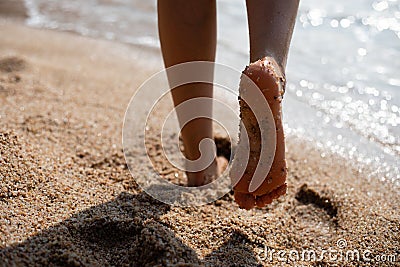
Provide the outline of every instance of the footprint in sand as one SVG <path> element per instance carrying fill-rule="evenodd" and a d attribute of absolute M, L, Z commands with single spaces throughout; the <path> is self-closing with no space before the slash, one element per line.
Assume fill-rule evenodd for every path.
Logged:
<path fill-rule="evenodd" d="M 5 72 L 12 72 L 21 71 L 25 69 L 26 69 L 27 65 L 26 61 L 24 59 L 14 56 L 8 56 L 10 57 L 5 57 L 0 59 L 0 71 Z"/>
<path fill-rule="evenodd" d="M 324 213 L 316 212 L 316 215 L 320 218 L 317 220 L 323 220 L 328 214 L 330 220 L 334 225 L 338 226 L 338 204 L 334 201 L 327 195 L 326 195 L 314 188 L 309 187 L 307 184 L 303 184 L 299 189 L 296 194 L 295 198 L 302 204 L 307 206 L 311 205 Z M 312 212 L 309 213 L 312 214 Z"/>

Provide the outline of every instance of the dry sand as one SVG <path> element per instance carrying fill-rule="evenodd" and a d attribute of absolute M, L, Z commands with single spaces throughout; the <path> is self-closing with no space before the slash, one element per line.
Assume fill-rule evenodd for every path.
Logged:
<path fill-rule="evenodd" d="M 0 266 L 181 266 L 194 265 L 217 266 L 291 266 L 296 264 L 306 266 L 391 266 L 400 264 L 399 195 L 396 189 L 380 181 L 379 177 L 368 178 L 344 160 L 333 156 L 321 156 L 321 152 L 304 142 L 291 138 L 287 139 L 288 175 L 288 194 L 266 208 L 248 211 L 240 210 L 233 200 L 231 193 L 208 205 L 192 208 L 171 207 L 153 199 L 140 190 L 126 167 L 121 144 L 121 128 L 125 109 L 135 88 L 154 72 L 155 68 L 143 68 L 144 55 L 138 50 L 124 45 L 89 39 L 65 33 L 31 29 L 17 24 L 2 21 L 0 29 Z M 295 250 L 301 255 L 303 249 L 316 250 L 317 260 L 281 261 L 275 253 L 271 259 L 263 259 L 265 246 L 271 249 L 286 251 Z M 332 248 L 345 253 L 350 249 L 360 251 L 360 260 L 334 260 L 327 254 L 320 258 L 322 251 Z M 369 259 L 379 255 L 395 255 L 396 263 L 368 261 L 362 257 L 365 250 Z M 345 240 L 347 245 L 341 250 L 337 245 L 339 239 Z M 295 252 L 291 258 L 296 259 Z"/>

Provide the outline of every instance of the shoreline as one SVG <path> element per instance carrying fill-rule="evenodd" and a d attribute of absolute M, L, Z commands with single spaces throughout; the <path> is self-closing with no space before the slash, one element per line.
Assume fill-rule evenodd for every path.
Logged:
<path fill-rule="evenodd" d="M 7 264 L 36 265 L 57 264 L 96 265 L 134 263 L 138 265 L 164 265 L 184 262 L 193 265 L 225 266 L 233 263 L 243 266 L 278 264 L 289 267 L 294 262 L 264 261 L 259 258 L 265 246 L 278 250 L 333 249 L 340 238 L 347 241 L 346 249 L 371 250 L 374 255 L 398 255 L 400 224 L 398 212 L 400 198 L 396 189 L 374 177 L 367 179 L 344 160 L 330 155 L 321 158 L 321 152 L 306 143 L 291 138 L 287 139 L 288 181 L 288 194 L 268 207 L 249 211 L 240 210 L 234 202 L 232 194 L 228 194 L 219 200 L 200 207 L 187 208 L 171 207 L 155 201 L 140 190 L 126 167 L 121 148 L 121 130 L 124 111 L 133 92 L 155 69 L 146 67 L 142 52 L 126 45 L 55 31 L 34 29 L 11 22 L 0 27 L 0 107 L 0 178 L 0 257 Z M 377 262 L 349 261 L 346 266 L 371 265 Z M 323 259 L 320 263 L 332 267 L 337 263 Z M 300 260 L 298 264 L 311 264 Z M 36 42 L 30 42 L 33 35 Z"/>

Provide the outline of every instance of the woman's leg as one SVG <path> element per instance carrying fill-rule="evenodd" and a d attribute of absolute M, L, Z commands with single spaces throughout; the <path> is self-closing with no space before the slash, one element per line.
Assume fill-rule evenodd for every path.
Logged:
<path fill-rule="evenodd" d="M 276 149 L 274 159 L 270 170 L 263 183 L 255 190 L 250 192 L 250 181 L 252 180 L 261 152 L 261 132 L 258 124 L 254 119 L 254 115 L 245 102 L 240 101 L 241 115 L 242 119 L 250 140 L 250 148 L 251 154 L 245 172 L 240 180 L 234 187 L 235 195 L 235 199 L 241 208 L 250 209 L 256 205 L 262 207 L 272 202 L 272 200 L 278 197 L 286 192 L 286 169 L 284 136 L 281 115 L 281 102 L 284 91 L 278 85 L 284 86 L 284 75 L 288 52 L 297 12 L 299 0 L 287 0 L 283 1 L 269 0 L 247 0 L 247 7 L 250 41 L 250 66 L 243 72 L 258 85 L 267 101 L 273 114 L 276 130 Z M 242 94 L 242 90 L 246 88 L 240 88 L 240 94 Z"/>
<path fill-rule="evenodd" d="M 193 1 L 183 0 L 158 0 L 158 24 L 161 46 L 165 67 L 169 67 L 181 63 L 193 61 L 215 61 L 216 43 L 216 4 L 215 0 L 197 0 Z M 212 120 L 204 118 L 199 118 L 191 121 L 182 128 L 181 124 L 181 136 L 183 141 L 185 156 L 190 160 L 197 160 L 200 156 L 199 145 L 200 141 L 206 138 L 213 139 Z M 193 83 L 178 87 L 172 90 L 172 95 L 175 106 L 187 100 L 199 97 L 213 98 L 213 89 L 212 84 L 198 83 Z M 188 185 L 193 186 L 203 185 L 208 182 L 209 176 L 216 175 L 217 169 L 215 160 L 206 170 L 197 172 L 187 172 L 188 180 Z M 212 117 L 212 106 L 211 100 L 207 107 L 201 107 L 208 112 L 207 116 Z M 177 111 L 178 118 L 181 122 L 184 115 Z M 213 69 L 208 72 L 210 81 L 213 77 Z"/>
<path fill-rule="evenodd" d="M 285 70 L 290 43 L 295 23 L 299 2 L 299 0 L 286 0 L 282 1 L 270 0 L 246 0 L 250 38 L 250 62 L 254 62 L 265 57 L 273 57 L 281 67 L 283 71 Z"/>

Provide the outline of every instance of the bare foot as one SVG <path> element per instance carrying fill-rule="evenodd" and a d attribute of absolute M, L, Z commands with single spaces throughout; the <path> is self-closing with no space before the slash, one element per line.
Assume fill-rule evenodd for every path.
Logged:
<path fill-rule="evenodd" d="M 186 172 L 186 173 L 188 180 L 188 186 L 193 187 L 205 185 L 211 182 L 220 176 L 225 170 L 228 165 L 228 160 L 224 157 L 221 156 L 216 158 L 214 161 L 209 167 L 202 171 L 198 172 Z"/>
<path fill-rule="evenodd" d="M 240 106 L 241 117 L 249 138 L 250 157 L 244 173 L 242 177 L 234 187 L 234 192 L 235 200 L 241 208 L 250 209 L 255 206 L 262 207 L 271 203 L 273 200 L 286 193 L 286 179 L 287 171 L 285 157 L 285 147 L 281 113 L 281 103 L 284 91 L 284 78 L 277 63 L 272 58 L 264 58 L 249 65 L 245 70 L 243 74 L 249 77 L 258 87 L 267 101 L 272 112 L 276 128 L 276 149 L 271 168 L 267 176 L 259 187 L 254 192 L 249 192 L 249 186 L 258 163 L 261 151 L 261 133 L 260 128 L 251 109 L 242 99 L 239 100 Z M 241 85 L 239 91 L 241 96 L 244 89 Z"/>

